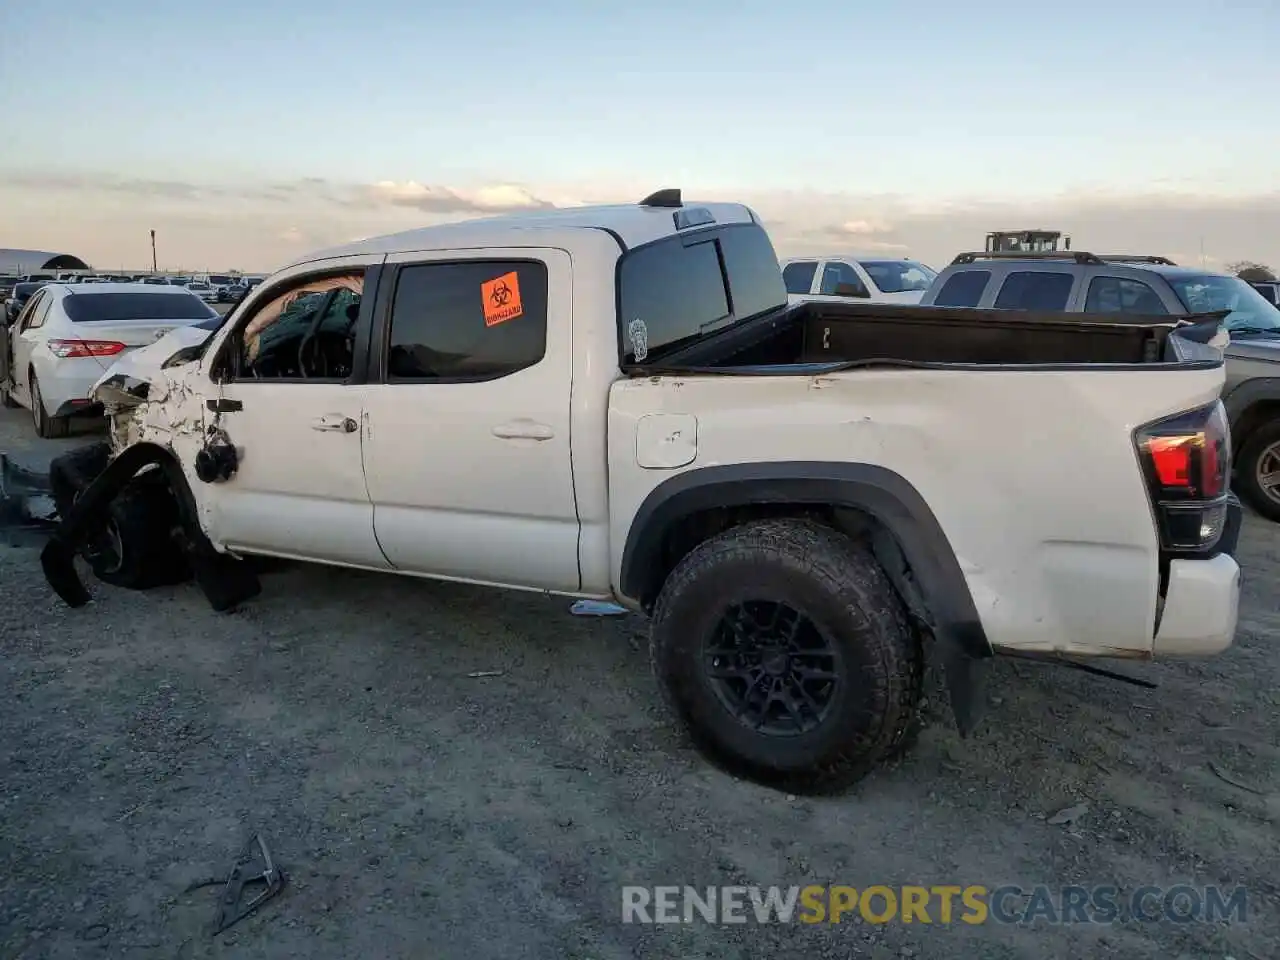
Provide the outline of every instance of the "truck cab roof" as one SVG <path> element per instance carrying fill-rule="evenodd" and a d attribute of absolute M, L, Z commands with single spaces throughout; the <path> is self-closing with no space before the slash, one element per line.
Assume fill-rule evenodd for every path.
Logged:
<path fill-rule="evenodd" d="M 510 245 L 511 233 L 529 234 L 529 243 L 548 244 L 553 234 L 576 230 L 600 230 L 612 235 L 622 252 L 673 235 L 680 230 L 675 218 L 682 213 L 700 218 L 684 227 L 759 222 L 752 210 L 741 203 L 681 202 L 677 205 L 615 204 L 546 209 L 430 226 L 362 240 L 309 255 L 303 261 L 380 252 L 390 254 L 424 250 L 454 249 L 466 247 L 498 247 Z"/>

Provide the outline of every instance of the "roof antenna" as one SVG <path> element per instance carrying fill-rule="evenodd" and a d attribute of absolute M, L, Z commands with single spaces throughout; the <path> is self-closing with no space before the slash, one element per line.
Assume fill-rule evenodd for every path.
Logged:
<path fill-rule="evenodd" d="M 682 206 L 681 192 L 679 188 L 666 188 L 654 192 L 639 203 L 645 207 L 678 208 Z"/>

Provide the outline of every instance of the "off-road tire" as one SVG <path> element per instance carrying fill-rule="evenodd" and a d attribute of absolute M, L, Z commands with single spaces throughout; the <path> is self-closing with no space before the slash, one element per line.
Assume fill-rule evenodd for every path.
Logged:
<path fill-rule="evenodd" d="M 143 474 L 128 485 L 107 508 L 107 520 L 122 554 L 118 563 L 82 548 L 81 554 L 101 582 L 124 588 L 140 590 L 183 582 L 191 577 L 190 565 L 173 532 L 180 526 L 177 502 L 159 474 Z M 51 490 L 59 515 L 65 517 L 77 497 L 105 468 L 110 458 L 110 444 L 98 442 L 54 459 L 50 469 Z"/>
<path fill-rule="evenodd" d="M 1269 448 L 1280 442 L 1280 420 L 1272 420 L 1253 431 L 1240 449 L 1235 461 L 1236 487 L 1241 496 L 1260 514 L 1271 521 L 1280 523 L 1280 502 L 1268 495 L 1258 482 L 1257 471 L 1260 459 Z"/>
<path fill-rule="evenodd" d="M 702 753 L 727 771 L 767 785 L 796 792 L 826 792 L 847 786 L 866 775 L 879 761 L 908 744 L 915 724 L 923 677 L 922 651 L 895 590 L 870 551 L 834 529 L 811 520 L 777 519 L 745 523 L 707 540 L 690 552 L 667 578 L 657 602 L 651 622 L 651 660 L 662 694 Z M 826 718 L 812 731 L 786 736 L 758 733 L 734 717 L 719 699 L 703 666 L 703 646 L 731 605 L 751 601 L 782 601 L 808 618 L 839 652 L 840 689 Z"/>
<path fill-rule="evenodd" d="M 34 370 L 30 370 L 29 377 L 31 408 L 33 422 L 37 435 L 42 438 L 49 439 L 60 438 L 68 436 L 70 431 L 70 424 L 67 418 L 51 416 L 46 412 L 36 376 Z"/>

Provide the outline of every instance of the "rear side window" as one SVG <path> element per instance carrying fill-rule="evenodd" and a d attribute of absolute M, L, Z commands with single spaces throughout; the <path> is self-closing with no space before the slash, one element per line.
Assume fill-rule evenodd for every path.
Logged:
<path fill-rule="evenodd" d="M 975 307 L 980 303 L 984 291 L 991 276 L 989 271 L 981 270 L 957 271 L 946 280 L 934 301 L 935 306 L 968 308 Z"/>
<path fill-rule="evenodd" d="M 1008 273 L 994 304 L 995 308 L 1041 311 L 1062 311 L 1066 309 L 1074 278 L 1070 273 L 1023 271 Z"/>
<path fill-rule="evenodd" d="M 1168 311 L 1156 293 L 1147 283 L 1127 278 L 1097 276 L 1091 280 L 1086 301 L 1085 313 L 1127 313 L 1151 316 L 1156 315 L 1167 315 Z"/>
<path fill-rule="evenodd" d="M 798 261 L 788 264 L 783 270 L 783 278 L 788 294 L 808 294 L 812 287 L 813 280 L 817 267 L 817 261 Z"/>
<path fill-rule="evenodd" d="M 470 380 L 491 379 L 509 375 L 538 363 L 546 352 L 548 277 L 544 263 L 528 261 L 475 261 L 410 265 L 399 270 L 392 308 L 387 372 L 389 380 Z"/>
<path fill-rule="evenodd" d="M 765 230 L 754 224 L 744 224 L 688 235 L 679 235 L 637 248 L 624 256 L 619 267 L 619 319 L 624 364 L 643 362 L 688 345 L 705 335 L 787 304 L 787 293 L 775 252 Z"/>
<path fill-rule="evenodd" d="M 213 309 L 190 293 L 82 293 L 64 297 L 63 308 L 71 322 L 88 322 L 134 320 L 203 320 L 217 315 Z"/>

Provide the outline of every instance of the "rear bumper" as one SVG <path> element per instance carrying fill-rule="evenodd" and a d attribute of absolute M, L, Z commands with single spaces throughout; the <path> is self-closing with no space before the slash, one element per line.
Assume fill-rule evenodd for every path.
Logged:
<path fill-rule="evenodd" d="M 1209 559 L 1180 559 L 1171 561 L 1163 613 L 1154 641 L 1153 653 L 1156 658 L 1211 656 L 1226 650 L 1233 641 L 1238 619 L 1241 571 L 1234 557 L 1242 520 L 1242 508 L 1233 497 L 1228 509 L 1228 521 L 1219 545 L 1221 552 Z"/>
<path fill-rule="evenodd" d="M 101 403 L 85 400 L 70 400 L 62 403 L 54 413 L 54 417 L 77 417 L 100 416 L 104 415 L 104 409 Z"/>

